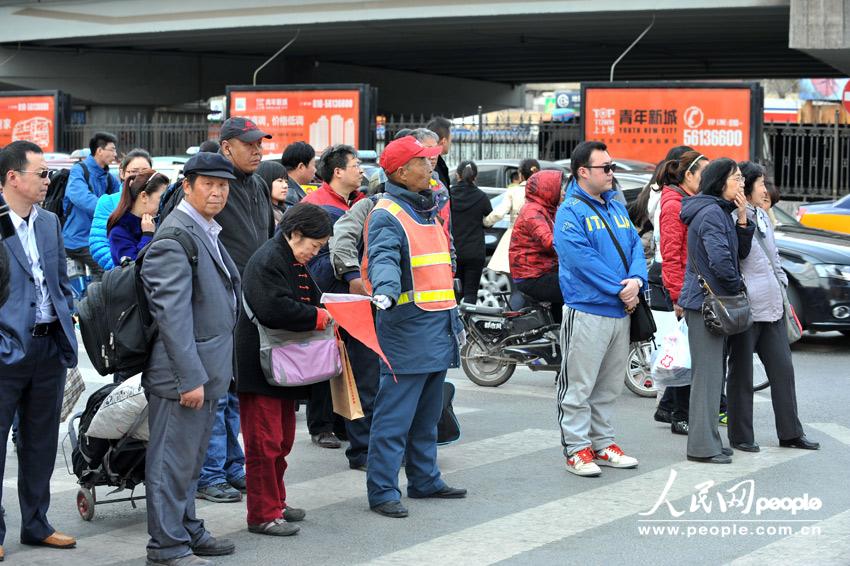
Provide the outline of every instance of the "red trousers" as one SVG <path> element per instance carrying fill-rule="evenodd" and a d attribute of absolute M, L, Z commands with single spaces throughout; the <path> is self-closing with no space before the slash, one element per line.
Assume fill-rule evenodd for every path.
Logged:
<path fill-rule="evenodd" d="M 247 504 L 247 521 L 249 525 L 258 525 L 282 517 L 282 511 L 286 506 L 286 492 L 283 478 L 287 465 L 286 459 L 293 446 L 295 434 L 295 401 L 254 394 L 239 393 L 241 425 L 246 462 Z"/>

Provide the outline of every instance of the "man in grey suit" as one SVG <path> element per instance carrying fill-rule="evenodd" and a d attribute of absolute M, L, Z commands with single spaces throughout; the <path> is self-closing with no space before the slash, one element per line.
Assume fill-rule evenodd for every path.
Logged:
<path fill-rule="evenodd" d="M 55 215 L 36 206 L 45 197 L 48 184 L 47 169 L 42 151 L 37 145 L 26 141 L 14 141 L 0 151 L 0 184 L 10 210 L 9 215 L 15 228 L 15 235 L 0 242 L 8 255 L 9 299 L 0 309 L 0 490 L 5 468 L 7 438 L 15 413 L 19 414 L 18 491 L 22 514 L 21 543 L 66 549 L 76 546 L 75 538 L 56 531 L 46 517 L 50 502 L 50 481 L 54 468 L 57 448 L 60 410 L 67 369 L 77 364 L 77 343 L 71 313 L 73 305 L 72 294 L 66 272 L 66 259 L 59 221 Z M 0 515 L 0 560 L 4 559 L 5 520 Z"/>
<path fill-rule="evenodd" d="M 158 331 L 142 381 L 148 395 L 150 436 L 146 462 L 146 483 L 149 541 L 147 551 L 148 565 L 198 566 L 212 563 L 200 557 L 230 554 L 235 548 L 232 542 L 213 538 L 195 514 L 195 491 L 215 418 L 217 402 L 227 391 L 234 374 L 234 331 L 237 319 L 240 278 L 237 267 L 218 238 L 221 227 L 214 219 L 227 203 L 230 180 L 234 178 L 232 163 L 220 155 L 202 152 L 189 159 L 184 166 L 184 199 L 165 220 L 160 229 L 171 227 L 186 231 L 196 242 L 198 251 L 194 270 L 181 244 L 173 239 L 154 239 L 143 260 L 141 278 Z"/>

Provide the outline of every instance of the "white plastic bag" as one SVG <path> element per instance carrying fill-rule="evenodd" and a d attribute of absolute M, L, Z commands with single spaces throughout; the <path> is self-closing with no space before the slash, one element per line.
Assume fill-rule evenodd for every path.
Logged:
<path fill-rule="evenodd" d="M 86 434 L 91 437 L 109 439 L 118 439 L 126 435 L 144 409 L 148 406 L 141 383 L 141 373 L 128 379 L 112 391 L 103 402 L 92 419 Z M 149 440 L 149 428 L 147 419 L 134 431 L 133 438 L 145 441 Z"/>
<path fill-rule="evenodd" d="M 651 364 L 651 374 L 656 387 L 668 387 L 685 386 L 691 384 L 691 361 L 688 337 L 688 328 L 683 318 L 676 327 L 662 338 L 660 347 L 654 352 Z"/>

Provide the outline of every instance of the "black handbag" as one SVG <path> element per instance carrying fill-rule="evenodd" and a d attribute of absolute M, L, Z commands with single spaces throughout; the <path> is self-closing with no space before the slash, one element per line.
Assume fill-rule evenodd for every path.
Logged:
<path fill-rule="evenodd" d="M 745 331 L 752 326 L 752 314 L 748 298 L 745 289 L 735 295 L 727 296 L 716 295 L 696 267 L 695 262 L 690 260 L 695 257 L 690 247 L 694 239 L 690 238 L 688 244 L 688 264 L 696 275 L 698 283 L 704 294 L 702 312 L 705 325 L 708 331 L 719 336 L 731 336 Z"/>
<path fill-rule="evenodd" d="M 664 312 L 674 312 L 673 304 L 668 290 L 664 287 L 661 273 L 662 269 L 662 263 L 654 260 L 648 270 L 649 301 L 649 305 L 652 310 Z"/>
<path fill-rule="evenodd" d="M 655 321 L 646 296 L 649 292 L 648 288 L 647 290 L 638 293 L 638 303 L 630 315 L 630 342 L 643 342 L 652 339 L 657 329 Z M 628 274 L 630 267 L 622 248 L 601 211 L 590 200 L 578 195 L 573 195 L 578 199 L 585 203 L 593 209 L 607 230 Z"/>
<path fill-rule="evenodd" d="M 704 293 L 702 312 L 706 328 L 713 334 L 721 336 L 728 336 L 741 333 L 749 329 L 753 324 L 750 304 L 746 292 L 742 291 L 735 295 L 729 296 L 716 295 L 702 276 L 698 274 L 698 282 Z"/>

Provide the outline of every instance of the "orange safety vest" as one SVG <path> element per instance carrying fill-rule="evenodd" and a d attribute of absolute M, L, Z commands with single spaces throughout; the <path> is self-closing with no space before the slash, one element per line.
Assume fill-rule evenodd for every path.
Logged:
<path fill-rule="evenodd" d="M 413 289 L 401 293 L 396 304 L 401 305 L 412 302 L 422 309 L 428 311 L 448 310 L 457 307 L 453 285 L 453 279 L 448 241 L 440 224 L 420 224 L 397 203 L 387 198 L 381 198 L 372 210 L 386 210 L 397 220 L 404 231 L 408 243 L 409 259 Z M 367 290 L 370 294 L 374 291 L 368 276 L 368 217 L 363 233 L 364 253 L 361 268 L 361 275 Z"/>

